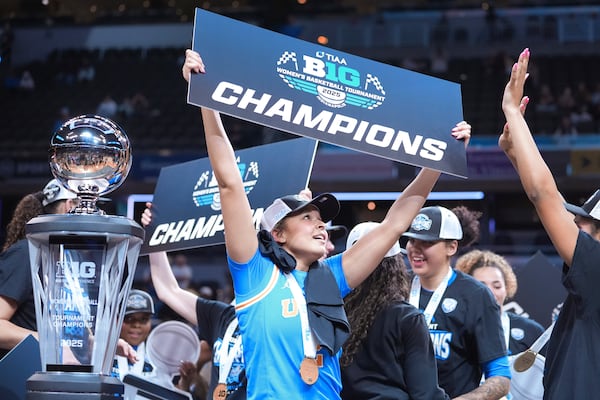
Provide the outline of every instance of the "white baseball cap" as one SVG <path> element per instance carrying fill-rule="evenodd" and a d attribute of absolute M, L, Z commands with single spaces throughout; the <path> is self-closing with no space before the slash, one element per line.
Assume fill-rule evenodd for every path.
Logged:
<path fill-rule="evenodd" d="M 43 206 L 46 206 L 60 200 L 72 199 L 77 198 L 77 195 L 63 187 L 56 179 L 53 179 L 47 183 L 42 192 L 43 192 L 44 197 L 42 201 Z"/>
<path fill-rule="evenodd" d="M 322 222 L 329 222 L 338 214 L 340 207 L 338 200 L 332 194 L 324 193 L 310 200 L 298 195 L 289 195 L 276 199 L 264 212 L 261 219 L 261 228 L 271 232 L 277 223 L 286 217 L 291 213 L 298 211 L 310 205 L 314 206 L 319 210 Z"/>
<path fill-rule="evenodd" d="M 380 224 L 376 222 L 364 222 L 356 225 L 350 232 L 347 239 L 346 246 L 346 250 L 352 246 L 362 237 Z M 386 253 L 384 257 L 391 257 L 403 252 L 397 240 L 390 250 Z"/>

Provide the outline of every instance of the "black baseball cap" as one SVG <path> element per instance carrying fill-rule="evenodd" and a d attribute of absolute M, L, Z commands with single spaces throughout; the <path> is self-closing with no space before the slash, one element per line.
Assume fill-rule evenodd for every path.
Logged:
<path fill-rule="evenodd" d="M 403 234 L 403 236 L 425 241 L 450 240 L 460 240 L 463 236 L 462 228 L 459 220 L 455 213 L 444 207 L 436 206 L 422 208 L 412 222 L 409 230 Z"/>
<path fill-rule="evenodd" d="M 588 198 L 582 206 L 578 206 L 568 203 L 565 204 L 565 208 L 570 212 L 576 215 L 595 220 L 600 222 L 600 189 L 598 189 L 592 196 Z"/>
<path fill-rule="evenodd" d="M 152 297 L 147 292 L 140 290 L 136 289 L 132 289 L 129 294 L 127 301 L 125 315 L 127 315 L 139 312 L 142 313 L 154 314 L 154 306 Z"/>

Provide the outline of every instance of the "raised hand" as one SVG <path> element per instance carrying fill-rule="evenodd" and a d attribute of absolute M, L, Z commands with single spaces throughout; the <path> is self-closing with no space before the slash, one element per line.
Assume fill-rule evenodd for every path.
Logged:
<path fill-rule="evenodd" d="M 513 65 L 510 78 L 505 88 L 505 89 L 502 101 L 502 108 L 505 113 L 512 112 L 519 112 L 524 89 L 525 82 L 529 75 L 527 69 L 530 56 L 530 52 L 528 48 L 526 48 L 521 53 L 517 62 Z"/>
<path fill-rule="evenodd" d="M 182 67 L 182 74 L 185 80 L 189 82 L 190 78 L 192 72 L 197 73 L 206 73 L 205 67 L 200 54 L 192 50 L 187 49 L 185 53 L 186 55 L 184 63 Z"/>
<path fill-rule="evenodd" d="M 471 134 L 471 125 L 464 121 L 460 121 L 462 122 L 457 123 L 455 127 L 452 129 L 451 133 L 454 138 L 458 140 L 464 140 L 465 148 L 467 147 L 470 140 Z"/>
<path fill-rule="evenodd" d="M 146 208 L 142 214 L 141 217 L 141 221 L 144 228 L 148 226 L 151 223 L 152 219 L 152 214 L 151 209 L 152 205 L 151 201 L 146 203 Z"/>

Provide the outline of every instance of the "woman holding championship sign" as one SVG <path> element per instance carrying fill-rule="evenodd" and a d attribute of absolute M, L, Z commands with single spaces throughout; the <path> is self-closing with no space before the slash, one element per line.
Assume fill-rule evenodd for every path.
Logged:
<path fill-rule="evenodd" d="M 341 387 L 339 358 L 342 344 L 348 336 L 349 328 L 341 299 L 369 275 L 404 231 L 423 204 L 441 173 L 424 168 L 391 207 L 381 224 L 343 253 L 319 261 L 326 249 L 327 236 L 325 222 L 332 220 L 340 209 L 336 197 L 323 193 L 310 201 L 300 196 L 286 196 L 276 199 L 264 212 L 261 222 L 261 230 L 257 235 L 250 205 L 245 192 L 233 149 L 225 131 L 218 112 L 202 108 L 207 152 L 219 187 L 229 267 L 233 278 L 237 314 L 242 335 L 248 383 L 248 399 L 339 399 Z M 188 82 L 192 72 L 205 73 L 203 61 L 197 52 L 188 49 L 182 72 Z M 452 131 L 452 135 L 466 144 L 470 136 L 470 125 L 462 121 Z"/>

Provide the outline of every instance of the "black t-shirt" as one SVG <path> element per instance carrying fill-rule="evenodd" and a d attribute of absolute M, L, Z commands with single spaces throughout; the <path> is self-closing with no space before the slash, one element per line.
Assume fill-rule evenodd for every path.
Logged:
<path fill-rule="evenodd" d="M 600 243 L 580 230 L 571 267 L 563 266 L 563 284 L 567 290 L 568 294 L 560 313 L 548 344 L 544 375 L 544 400 L 584 399 L 598 399 L 600 395 L 600 293 L 598 289 L 600 282 Z"/>
<path fill-rule="evenodd" d="M 433 350 L 425 320 L 421 312 L 406 302 L 401 302 L 380 311 L 376 317 L 352 364 L 342 370 L 342 388 L 341 397 L 345 400 L 376 399 L 403 400 L 427 400 L 450 399 L 437 384 L 437 371 Z"/>
<path fill-rule="evenodd" d="M 218 383 L 218 379 L 220 360 L 219 351 L 223 342 L 223 338 L 229 325 L 236 317 L 234 306 L 226 303 L 205 299 L 198 296 L 196 308 L 199 338 L 208 342 L 212 348 L 213 356 L 213 363 L 207 398 L 212 399 L 214 390 Z M 246 390 L 247 386 L 246 382 L 245 367 L 243 357 L 243 349 L 241 346 L 238 353 L 235 357 L 228 377 L 227 378 L 228 400 L 242 400 L 246 399 Z M 235 329 L 232 340 L 239 335 L 239 327 Z M 230 342 L 228 345 L 233 346 Z"/>
<path fill-rule="evenodd" d="M 515 355 L 529 349 L 531 346 L 545 330 L 539 323 L 531 319 L 515 314 L 511 312 L 507 312 L 510 322 L 509 347 L 509 355 Z M 539 352 L 544 355 L 546 346 Z"/>
<path fill-rule="evenodd" d="M 35 307 L 32 283 L 28 243 L 27 239 L 22 239 L 14 244 L 0 255 L 0 296 L 14 300 L 19 306 L 9 321 L 18 326 L 35 332 L 37 329 Z M 7 349 L 0 349 L 0 359 L 10 351 Z"/>
<path fill-rule="evenodd" d="M 500 316 L 500 310 L 489 289 L 471 276 L 455 270 L 447 288 L 435 312 L 429 328 L 438 368 L 439 385 L 453 398 L 476 389 L 480 384 L 482 376 L 481 364 L 506 356 L 507 352 Z M 421 288 L 419 309 L 424 310 L 433 293 Z"/>

